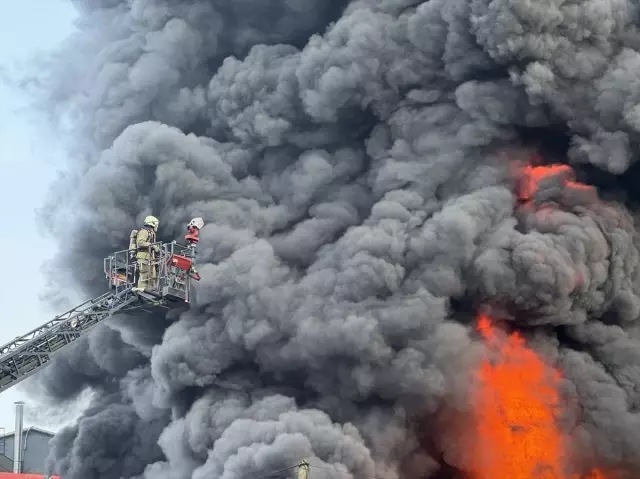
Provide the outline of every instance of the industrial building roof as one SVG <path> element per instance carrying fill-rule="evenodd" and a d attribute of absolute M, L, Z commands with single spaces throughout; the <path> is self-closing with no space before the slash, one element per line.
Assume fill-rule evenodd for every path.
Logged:
<path fill-rule="evenodd" d="M 30 426 L 32 427 L 25 427 L 23 430 L 24 433 L 31 431 L 37 432 L 46 435 L 53 437 L 55 435 L 54 433 L 35 426 Z M 2 434 L 0 434 L 0 438 L 12 436 L 16 433 L 13 431 L 8 433 Z"/>

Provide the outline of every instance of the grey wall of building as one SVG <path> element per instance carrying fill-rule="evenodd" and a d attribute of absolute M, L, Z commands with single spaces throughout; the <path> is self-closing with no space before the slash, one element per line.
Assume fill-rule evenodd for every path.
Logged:
<path fill-rule="evenodd" d="M 49 442 L 53 435 L 37 429 L 25 428 L 23 434 L 25 447 L 23 457 L 23 462 L 22 473 L 29 473 L 44 474 L 46 460 L 49 450 Z M 16 436 L 12 433 L 0 438 L 0 471 L 8 472 L 12 472 L 13 468 L 14 442 Z"/>

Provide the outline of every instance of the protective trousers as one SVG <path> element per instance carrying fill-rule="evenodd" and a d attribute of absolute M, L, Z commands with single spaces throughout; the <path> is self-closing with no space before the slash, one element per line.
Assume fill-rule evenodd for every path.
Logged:
<path fill-rule="evenodd" d="M 151 290 L 155 289 L 156 284 L 156 280 L 157 274 L 155 262 L 153 258 L 149 259 L 142 259 L 138 258 L 137 261 L 138 265 L 139 275 L 137 287 L 144 290 Z"/>

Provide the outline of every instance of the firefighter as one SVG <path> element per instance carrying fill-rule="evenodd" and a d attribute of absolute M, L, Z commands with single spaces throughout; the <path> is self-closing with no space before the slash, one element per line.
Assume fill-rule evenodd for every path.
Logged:
<path fill-rule="evenodd" d="M 159 224 L 159 220 L 153 216 L 147 216 L 144 221 L 144 226 L 138 230 L 135 239 L 136 260 L 138 265 L 139 275 L 137 286 L 134 290 L 137 291 L 149 290 L 154 288 L 157 274 L 157 261 L 160 251 L 160 247 L 156 244 L 156 236 Z"/>
<path fill-rule="evenodd" d="M 190 245 L 196 245 L 199 241 L 199 233 L 200 229 L 204 226 L 204 220 L 200 217 L 196 217 L 198 218 L 193 218 L 187 226 L 188 234 L 184 237 Z M 192 263 L 189 272 L 190 276 L 197 281 L 201 279 L 200 275 Z"/>

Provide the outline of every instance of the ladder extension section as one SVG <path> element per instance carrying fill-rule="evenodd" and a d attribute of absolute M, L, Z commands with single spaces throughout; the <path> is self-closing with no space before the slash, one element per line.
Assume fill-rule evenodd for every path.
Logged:
<path fill-rule="evenodd" d="M 0 347 L 0 392 L 5 390 L 17 384 L 49 364 L 53 355 L 88 332 L 95 326 L 115 313 L 133 309 L 134 303 L 139 302 L 138 296 L 129 290 L 117 292 L 109 292 L 97 298 L 88 301 L 18 338 Z"/>

